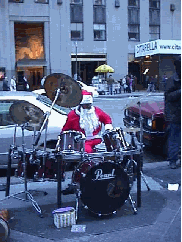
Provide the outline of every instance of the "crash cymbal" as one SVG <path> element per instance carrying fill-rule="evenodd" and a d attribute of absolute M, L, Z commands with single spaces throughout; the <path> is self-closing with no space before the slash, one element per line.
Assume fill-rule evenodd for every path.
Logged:
<path fill-rule="evenodd" d="M 123 131 L 126 132 L 139 132 L 140 130 L 140 128 L 128 127 L 130 128 L 123 128 Z"/>
<path fill-rule="evenodd" d="M 62 73 L 54 73 L 46 77 L 44 86 L 47 96 L 53 101 L 55 97 L 57 89 L 59 88 L 61 89 L 61 93 L 60 93 L 56 102 L 56 104 L 57 104 L 63 107 L 73 107 L 78 106 L 82 99 L 82 94 L 81 89 L 78 83 L 75 81 L 69 76 Z"/>
<path fill-rule="evenodd" d="M 40 130 L 42 124 L 44 119 L 44 112 L 39 108 L 33 105 L 28 102 L 24 101 L 19 101 L 13 104 L 12 104 L 9 110 L 10 115 L 12 119 L 16 124 L 21 125 L 27 123 L 26 127 L 24 128 L 30 131 L 34 131 L 34 127 L 36 132 L 37 131 Z"/>

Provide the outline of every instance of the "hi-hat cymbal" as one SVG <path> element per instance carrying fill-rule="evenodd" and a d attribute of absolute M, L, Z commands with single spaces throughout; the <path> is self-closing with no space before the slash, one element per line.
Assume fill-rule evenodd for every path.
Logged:
<path fill-rule="evenodd" d="M 19 125 L 26 124 L 24 128 L 30 131 L 36 131 L 40 130 L 44 120 L 44 112 L 39 108 L 33 105 L 28 102 L 24 101 L 19 101 L 13 104 L 12 104 L 9 110 L 10 115 L 12 119 L 15 123 Z"/>
<path fill-rule="evenodd" d="M 57 104 L 63 107 L 73 107 L 78 106 L 82 99 L 82 94 L 81 89 L 78 83 L 75 81 L 69 76 L 62 73 L 54 73 L 46 77 L 44 86 L 47 96 L 53 101 L 55 97 L 57 89 L 60 88 L 61 92 L 58 97 L 57 101 L 56 102 Z"/>
<path fill-rule="evenodd" d="M 127 128 L 123 128 L 123 131 L 126 132 L 139 132 L 140 130 L 140 128 L 129 127 Z"/>

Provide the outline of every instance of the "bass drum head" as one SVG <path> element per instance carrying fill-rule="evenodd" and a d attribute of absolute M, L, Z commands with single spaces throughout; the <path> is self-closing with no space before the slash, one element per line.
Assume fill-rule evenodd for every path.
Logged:
<path fill-rule="evenodd" d="M 112 213 L 118 209 L 124 204 L 127 199 L 129 195 L 130 190 L 129 185 L 129 180 L 127 175 L 122 168 L 118 165 L 112 162 L 102 162 L 92 167 L 87 173 L 85 177 L 82 176 L 80 181 L 81 199 L 84 204 L 88 207 L 88 209 L 94 213 L 104 215 L 108 215 Z"/>

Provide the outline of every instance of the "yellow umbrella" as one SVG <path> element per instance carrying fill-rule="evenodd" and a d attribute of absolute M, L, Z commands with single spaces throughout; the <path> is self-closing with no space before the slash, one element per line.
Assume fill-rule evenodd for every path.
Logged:
<path fill-rule="evenodd" d="M 105 73 L 109 73 L 107 72 L 112 73 L 114 72 L 114 69 L 108 65 L 104 64 L 105 65 L 102 65 L 96 68 L 95 71 L 96 72 Z"/>

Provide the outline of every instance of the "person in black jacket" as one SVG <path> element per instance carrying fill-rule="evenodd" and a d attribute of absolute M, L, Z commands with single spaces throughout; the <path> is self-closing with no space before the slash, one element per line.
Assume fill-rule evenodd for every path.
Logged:
<path fill-rule="evenodd" d="M 6 76 L 3 81 L 3 91 L 10 91 L 10 87 L 8 82 L 8 78 Z"/>
<path fill-rule="evenodd" d="M 181 143 L 181 59 L 179 56 L 179 59 L 175 61 L 175 65 L 176 71 L 172 77 L 167 80 L 165 88 L 165 117 L 166 121 L 168 124 L 168 129 L 169 133 L 168 134 L 168 157 L 170 168 L 173 169 L 177 168 L 176 162 L 178 161 Z"/>

